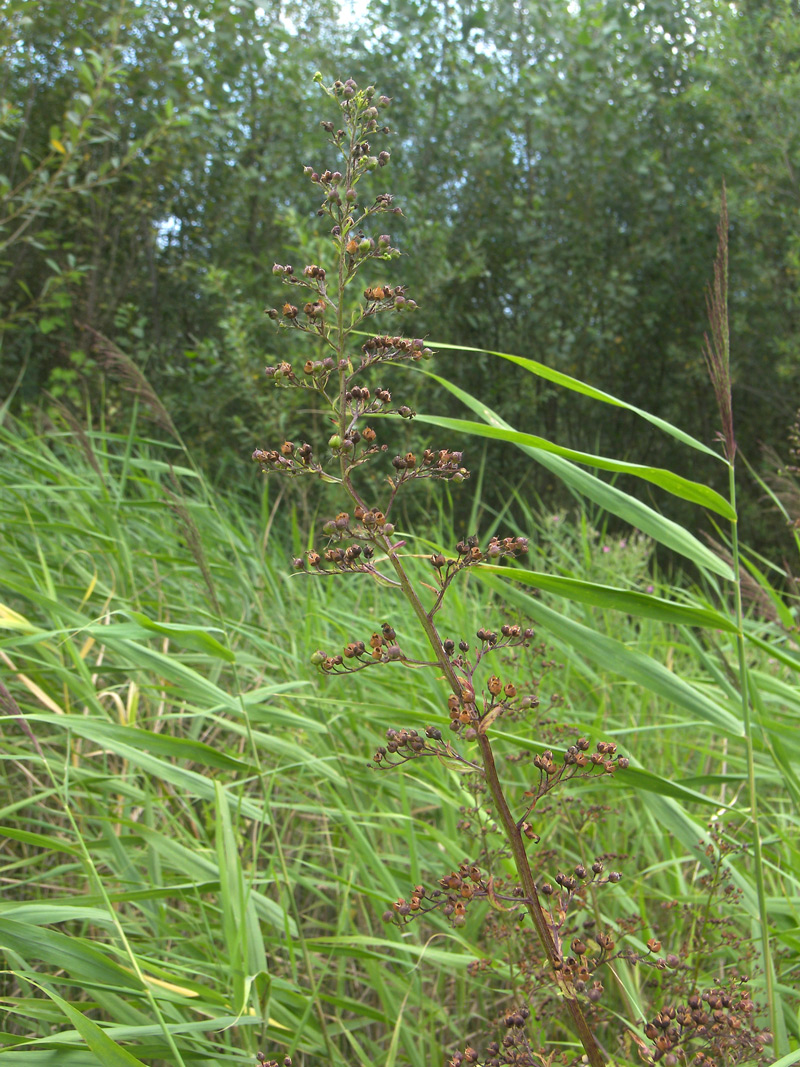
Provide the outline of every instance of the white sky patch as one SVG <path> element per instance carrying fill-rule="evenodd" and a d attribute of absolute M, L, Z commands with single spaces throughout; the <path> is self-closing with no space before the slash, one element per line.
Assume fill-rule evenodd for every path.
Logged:
<path fill-rule="evenodd" d="M 369 4 L 369 0 L 341 0 L 340 5 L 339 22 L 342 24 L 356 24 L 363 21 L 368 9 Z"/>

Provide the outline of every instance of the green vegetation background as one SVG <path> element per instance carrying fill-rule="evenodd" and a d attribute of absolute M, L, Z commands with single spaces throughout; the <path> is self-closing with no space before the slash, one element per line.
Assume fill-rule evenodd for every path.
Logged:
<path fill-rule="evenodd" d="M 309 650 L 365 636 L 390 611 L 398 633 L 411 630 L 401 607 L 375 587 L 289 578 L 288 554 L 301 551 L 324 501 L 259 480 L 246 460 L 253 446 L 325 431 L 318 416 L 265 387 L 263 364 L 298 355 L 262 314 L 277 299 L 271 262 L 319 262 L 323 247 L 300 164 L 321 164 L 316 70 L 374 83 L 394 99 L 391 189 L 405 213 L 392 236 L 408 255 L 388 282 L 417 279 L 418 332 L 441 342 L 528 355 L 670 420 L 710 444 L 718 422 L 700 353 L 722 178 L 730 199 L 734 403 L 740 447 L 757 469 L 763 443 L 782 451 L 798 398 L 800 27 L 796 3 L 374 3 L 348 23 L 335 5 L 133 2 L 122 5 L 9 0 L 0 12 L 0 299 L 2 303 L 0 538 L 3 744 L 0 1064 L 63 1067 L 253 1063 L 256 1049 L 291 1051 L 299 1065 L 430 1065 L 489 1030 L 520 989 L 519 957 L 470 977 L 470 963 L 504 953 L 510 935 L 477 915 L 460 931 L 435 918 L 404 933 L 379 921 L 386 903 L 439 878 L 475 846 L 457 827 L 477 799 L 457 773 L 432 764 L 380 776 L 367 763 L 385 728 L 445 720 L 441 691 L 431 671 L 364 672 L 351 686 L 309 673 Z M 669 621 L 705 617 L 721 598 L 712 578 L 659 577 L 650 542 L 579 510 L 517 451 L 473 444 L 475 479 L 453 500 L 414 496 L 406 519 L 424 517 L 420 555 L 479 524 L 485 534 L 499 521 L 535 536 L 534 567 L 559 577 L 665 595 L 683 605 L 640 619 L 595 600 L 511 599 L 551 623 L 545 660 L 518 667 L 544 676 L 542 695 L 554 721 L 615 739 L 641 766 L 606 792 L 569 797 L 544 815 L 547 848 L 575 862 L 611 850 L 632 879 L 596 906 L 614 929 L 638 915 L 633 947 L 650 935 L 689 955 L 698 981 L 757 963 L 755 882 L 746 855 L 713 871 L 702 843 L 710 817 L 748 836 L 737 804 L 745 782 L 730 632 Z M 799 743 L 792 605 L 776 589 L 782 573 L 750 555 L 749 658 L 758 686 L 756 768 L 767 853 L 764 879 L 773 930 L 781 1048 L 797 1048 Z M 619 410 L 568 396 L 506 361 L 443 350 L 435 368 L 524 431 L 582 450 L 679 470 L 716 487 L 717 471 Z M 608 1005 L 632 1026 L 672 993 L 668 974 L 621 965 Z M 792 540 L 755 480 L 745 491 L 744 538 L 779 561 Z M 501 609 L 485 586 L 469 580 L 450 603 L 451 636 L 469 635 Z M 622 1025 L 616 1063 L 637 1060 L 629 1029 Z M 702 519 L 672 500 L 669 512 L 696 534 Z M 506 761 L 508 787 L 526 787 L 526 764 Z M 442 389 L 435 413 L 464 416 Z M 546 1025 L 542 1034 L 569 1053 L 569 1036 Z M 712 944 L 711 913 L 730 940 Z"/>
<path fill-rule="evenodd" d="M 526 355 L 608 390 L 711 441 L 717 425 L 699 350 L 706 324 L 704 290 L 714 249 L 719 189 L 727 182 L 731 221 L 731 304 L 734 395 L 740 449 L 757 466 L 763 444 L 780 450 L 800 396 L 800 24 L 797 2 L 712 3 L 663 0 L 562 3 L 375 1 L 350 14 L 332 2 L 81 2 L 5 0 L 0 17 L 0 305 L 3 309 L 0 396 L 16 385 L 14 410 L 41 403 L 43 389 L 78 406 L 101 395 L 112 419 L 125 396 L 92 330 L 109 338 L 139 364 L 212 480 L 253 485 L 243 460 L 268 427 L 298 434 L 310 421 L 260 388 L 263 364 L 289 355 L 289 340 L 271 330 L 262 309 L 276 299 L 271 262 L 312 262 L 320 255 L 319 224 L 300 164 L 321 162 L 315 70 L 374 83 L 393 99 L 392 190 L 405 213 L 392 234 L 409 258 L 391 266 L 398 280 L 410 263 L 420 308 L 413 328 L 435 340 Z M 520 429 L 593 451 L 670 467 L 674 445 L 623 412 L 607 414 L 478 354 L 448 359 L 445 373 Z M 490 448 L 488 493 L 493 502 L 523 475 L 523 462 Z M 752 485 L 743 488 L 752 544 L 775 544 L 775 528 Z M 552 477 L 524 473 L 532 492 L 552 491 Z M 713 463 L 697 477 L 717 478 Z"/>

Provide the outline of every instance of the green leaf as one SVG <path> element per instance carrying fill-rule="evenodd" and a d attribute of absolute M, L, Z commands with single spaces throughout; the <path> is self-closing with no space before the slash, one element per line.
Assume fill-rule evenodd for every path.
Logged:
<path fill-rule="evenodd" d="M 583 470 L 564 458 L 527 445 L 517 445 L 525 452 L 578 492 L 592 500 L 605 510 L 621 518 L 644 533 L 703 568 L 718 574 L 730 581 L 734 580 L 733 572 L 729 565 L 677 523 L 664 517 L 650 507 Z M 437 375 L 429 374 L 489 424 L 508 430 L 513 429 L 489 408 L 463 390 Z"/>
<path fill-rule="evenodd" d="M 138 728 L 120 726 L 81 716 L 47 715 L 42 713 L 29 716 L 29 722 L 46 721 L 51 725 L 89 739 L 138 768 L 145 774 L 171 785 L 190 796 L 212 801 L 215 796 L 214 782 L 206 775 L 177 765 L 169 759 L 163 759 L 147 751 L 150 747 L 170 752 L 172 757 L 194 751 L 196 758 L 202 758 L 202 750 L 208 747 L 188 739 L 179 739 L 193 747 L 175 744 L 177 738 L 163 738 Z M 268 815 L 256 798 L 242 797 L 239 802 L 240 811 L 247 817 L 268 822 Z M 228 755 L 223 755 L 224 765 L 230 766 Z"/>
<path fill-rule="evenodd" d="M 98 1024 L 83 1015 L 79 1010 L 52 991 L 43 986 L 40 986 L 51 1000 L 56 1004 L 70 1021 L 89 1047 L 103 1067 L 147 1067 L 141 1061 L 107 1035 Z"/>
<path fill-rule="evenodd" d="M 14 950 L 24 961 L 37 960 L 59 970 L 89 986 L 96 984 L 140 992 L 143 986 L 137 977 L 108 957 L 105 951 L 99 949 L 96 942 L 39 926 L 33 927 L 28 923 L 0 917 L 0 940 L 5 950 Z"/>
<path fill-rule="evenodd" d="M 417 413 L 417 421 L 464 433 L 491 439 L 504 441 L 550 453 L 571 461 L 615 473 L 629 474 L 656 485 L 676 496 L 714 511 L 730 521 L 736 521 L 737 515 L 727 500 L 713 489 L 664 469 L 607 458 L 559 446 L 543 438 L 511 429 L 505 429 L 495 425 L 485 425 L 470 421 Z"/>
<path fill-rule="evenodd" d="M 39 329 L 42 334 L 46 335 L 52 332 L 59 327 L 63 325 L 64 318 L 60 315 L 42 317 L 39 321 Z"/>
<path fill-rule="evenodd" d="M 724 615 L 711 609 L 700 608 L 676 603 L 651 595 L 572 578 L 552 575 L 541 572 L 525 570 L 521 568 L 484 564 L 475 569 L 485 573 L 489 572 L 574 601 L 605 609 L 621 611 L 634 616 L 650 618 L 667 623 L 706 627 L 738 633 L 736 625 Z"/>
<path fill-rule="evenodd" d="M 187 648 L 223 659 L 227 662 L 235 662 L 235 654 L 211 635 L 209 631 L 194 626 L 156 621 L 139 612 L 130 611 L 124 613 L 136 623 L 145 631 L 167 637 L 178 646 Z"/>
<path fill-rule="evenodd" d="M 430 339 L 427 343 L 433 348 L 491 355 L 513 362 L 537 376 L 568 389 L 604 403 L 630 411 L 679 441 L 720 461 L 725 462 L 722 456 L 697 439 L 665 420 L 599 389 L 529 358 L 497 351 L 436 342 Z"/>
<path fill-rule="evenodd" d="M 506 601 L 516 601 L 528 616 L 574 647 L 589 660 L 644 687 L 664 699 L 688 711 L 711 726 L 731 736 L 739 737 L 744 734 L 740 720 L 652 658 L 606 635 L 597 632 L 549 608 L 533 597 L 505 583 L 479 569 L 477 573 L 482 580 L 502 595 Z"/>

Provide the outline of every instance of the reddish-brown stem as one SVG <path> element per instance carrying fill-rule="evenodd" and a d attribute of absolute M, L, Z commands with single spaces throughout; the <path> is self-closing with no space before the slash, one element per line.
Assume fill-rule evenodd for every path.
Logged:
<path fill-rule="evenodd" d="M 590 1067 L 604 1067 L 606 1060 L 589 1026 L 579 1002 L 572 992 L 571 986 L 560 977 L 558 967 L 561 961 L 549 924 L 540 903 L 521 831 L 509 807 L 497 772 L 490 740 L 486 733 L 478 730 L 478 739 L 486 781 L 494 801 L 504 834 L 511 850 L 524 893 L 528 909 L 553 978 L 572 1018 L 577 1034 L 584 1048 Z M 402 588 L 426 634 L 437 661 L 455 695 L 462 699 L 461 684 L 445 652 L 436 627 L 424 608 L 400 560 L 392 549 L 390 540 L 385 538 L 385 547 Z"/>
<path fill-rule="evenodd" d="M 485 730 L 476 732 L 484 774 L 517 869 L 527 906 L 553 980 L 565 1001 L 590 1067 L 605 1067 L 605 1058 L 590 1028 L 572 987 L 560 974 L 561 959 L 550 924 L 540 903 L 521 831 L 508 805 L 496 768 L 492 746 Z M 398 555 L 398 545 L 393 545 L 391 537 L 378 533 L 375 541 L 385 550 L 402 589 L 426 635 L 436 661 L 453 693 L 460 701 L 464 699 L 462 684 L 444 648 L 432 617 L 441 605 L 444 587 L 440 592 L 431 612 L 426 611 Z M 327 333 L 328 339 L 337 352 L 339 361 L 337 421 L 339 434 L 343 439 L 348 426 L 346 396 L 348 374 L 345 351 L 351 327 L 345 328 L 344 315 L 345 289 L 357 271 L 355 262 L 347 269 L 344 250 L 346 237 L 356 224 L 347 225 L 347 208 L 338 207 L 338 221 L 340 225 L 335 340 Z M 363 506 L 360 496 L 352 483 L 345 454 L 340 452 L 339 458 L 342 487 L 354 503 Z M 357 138 L 356 126 L 351 124 L 349 150 L 344 154 L 347 161 L 345 189 L 357 180 L 353 162 Z M 399 485 L 395 485 L 389 503 L 393 501 Z"/>

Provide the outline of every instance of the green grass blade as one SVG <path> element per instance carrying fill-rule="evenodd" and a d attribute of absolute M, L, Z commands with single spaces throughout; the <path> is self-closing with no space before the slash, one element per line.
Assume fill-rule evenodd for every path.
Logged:
<path fill-rule="evenodd" d="M 147 1067 L 144 1063 L 108 1036 L 100 1026 L 54 992 L 43 986 L 39 986 L 67 1017 L 95 1055 L 99 1064 L 103 1067 Z"/>
<path fill-rule="evenodd" d="M 664 623 L 706 627 L 737 633 L 736 626 L 727 617 L 712 609 L 700 608 L 673 602 L 651 595 L 572 578 L 552 575 L 541 572 L 497 565 L 482 564 L 476 570 L 483 573 L 490 573 L 540 589 L 577 602 L 605 609 L 613 609 L 634 616 L 653 619 Z"/>
<path fill-rule="evenodd" d="M 522 367 L 537 376 L 592 399 L 632 412 L 669 435 L 685 444 L 718 460 L 724 461 L 720 455 L 705 444 L 667 421 L 623 400 L 572 377 L 531 359 L 497 351 L 436 342 L 431 340 L 429 344 L 437 349 L 479 353 L 497 356 Z"/>
<path fill-rule="evenodd" d="M 154 634 L 168 637 L 170 641 L 181 647 L 190 649 L 223 659 L 230 663 L 235 662 L 235 655 L 232 651 L 211 635 L 208 629 L 201 629 L 195 626 L 156 621 L 139 612 L 127 612 L 128 617 L 141 627 L 146 634 Z"/>
<path fill-rule="evenodd" d="M 629 648 L 621 642 L 573 620 L 549 608 L 535 598 L 494 577 L 478 570 L 478 576 L 506 600 L 516 602 L 526 615 L 569 644 L 591 661 L 644 687 L 663 699 L 683 708 L 712 727 L 734 737 L 742 736 L 742 724 L 735 716 L 655 660 L 640 651 Z"/>
<path fill-rule="evenodd" d="M 562 457 L 525 445 L 518 445 L 522 450 L 579 493 L 587 497 L 606 511 L 617 516 L 677 553 L 691 560 L 702 569 L 707 569 L 729 580 L 734 576 L 729 565 L 680 525 L 666 518 L 648 506 L 613 486 L 609 485 Z M 490 425 L 507 430 L 513 429 L 483 403 L 439 376 L 431 375 L 460 400 Z"/>
<path fill-rule="evenodd" d="M 464 420 L 418 413 L 415 421 L 436 426 L 459 433 L 502 441 L 554 455 L 570 461 L 614 473 L 628 474 L 651 483 L 680 498 L 707 508 L 731 521 L 735 520 L 736 516 L 727 500 L 713 489 L 665 469 L 613 459 L 575 450 L 561 446 L 541 437 L 511 429 Z"/>

